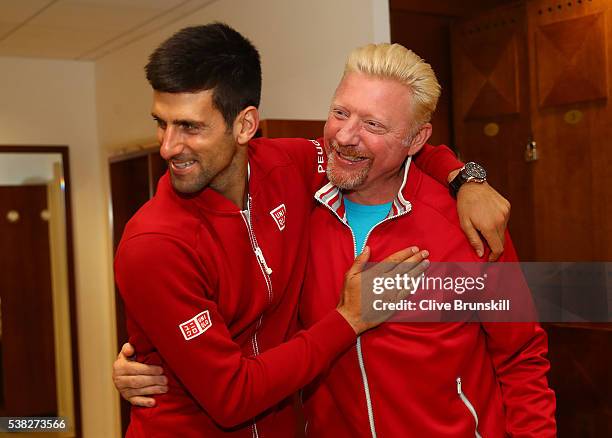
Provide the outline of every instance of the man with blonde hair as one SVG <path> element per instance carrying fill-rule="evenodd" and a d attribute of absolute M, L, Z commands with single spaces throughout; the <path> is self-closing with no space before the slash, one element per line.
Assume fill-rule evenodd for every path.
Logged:
<path fill-rule="evenodd" d="M 328 155 L 328 183 L 314 195 L 320 203 L 311 216 L 311 244 L 306 278 L 300 303 L 300 317 L 306 327 L 310 327 L 335 305 L 339 295 L 326 292 L 337 290 L 343 281 L 342 274 L 367 244 L 371 261 L 379 261 L 408 242 L 428 250 L 430 261 L 479 262 L 462 233 L 454 199 L 447 189 L 422 172 L 411 162 L 412 156 L 422 148 L 433 130 L 429 121 L 440 94 L 440 87 L 430 66 L 414 53 L 396 43 L 361 46 L 350 54 L 343 77 L 334 95 L 324 133 L 324 141 Z M 357 344 L 341 356 L 304 394 L 309 437 L 346 437 L 555 437 L 555 398 L 546 381 L 548 367 L 546 334 L 537 323 L 480 323 L 475 314 L 470 314 L 463 322 L 385 323 L 376 330 L 358 336 Z M 516 254 L 507 235 L 503 261 L 516 261 Z"/>

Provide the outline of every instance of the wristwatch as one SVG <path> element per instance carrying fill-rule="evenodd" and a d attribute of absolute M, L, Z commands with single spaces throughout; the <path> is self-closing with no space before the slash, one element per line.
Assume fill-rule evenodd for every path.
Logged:
<path fill-rule="evenodd" d="M 487 174 L 485 169 L 480 165 L 474 162 L 468 162 L 460 170 L 456 177 L 449 183 L 449 190 L 451 194 L 455 199 L 460 188 L 463 184 L 467 182 L 471 182 L 482 183 L 486 181 Z"/>

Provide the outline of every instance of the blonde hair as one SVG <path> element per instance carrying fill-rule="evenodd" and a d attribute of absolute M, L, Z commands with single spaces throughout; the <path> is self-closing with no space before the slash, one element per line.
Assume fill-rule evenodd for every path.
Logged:
<path fill-rule="evenodd" d="M 430 120 L 435 109 L 441 92 L 441 87 L 430 65 L 412 51 L 399 44 L 380 43 L 382 44 L 369 44 L 355 49 L 350 53 L 345 66 L 344 74 L 355 72 L 395 80 L 409 87 L 413 95 L 413 119 L 412 126 L 415 131 Z"/>

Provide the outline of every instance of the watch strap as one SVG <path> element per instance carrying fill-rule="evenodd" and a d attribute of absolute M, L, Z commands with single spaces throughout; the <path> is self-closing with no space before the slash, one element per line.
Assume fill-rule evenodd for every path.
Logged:
<path fill-rule="evenodd" d="M 461 186 L 465 183 L 465 179 L 463 173 L 464 168 L 462 168 L 449 184 L 449 191 L 452 197 L 455 198 L 457 197 L 457 194 Z"/>

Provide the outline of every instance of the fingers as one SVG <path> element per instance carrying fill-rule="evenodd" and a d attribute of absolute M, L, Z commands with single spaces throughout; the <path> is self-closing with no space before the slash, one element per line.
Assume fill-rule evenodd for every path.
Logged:
<path fill-rule="evenodd" d="M 506 226 L 510 217 L 511 207 L 511 205 L 509 201 L 500 194 L 499 197 L 501 198 L 500 201 L 500 211 L 504 219 L 504 223 L 503 230 L 505 231 Z"/>
<path fill-rule="evenodd" d="M 122 360 L 118 359 L 113 365 L 114 376 L 163 376 L 163 368 L 159 366 L 143 364 L 139 362 Z"/>
<path fill-rule="evenodd" d="M 414 267 L 408 271 L 408 275 L 415 278 L 419 276 L 430 266 L 430 262 L 426 259 L 429 255 L 428 251 L 425 250 L 414 256 L 419 258 L 411 262 L 416 264 Z"/>
<path fill-rule="evenodd" d="M 484 253 L 484 245 L 476 229 L 469 219 L 465 221 L 461 221 L 461 227 L 465 234 L 470 244 L 473 248 L 478 256 L 479 257 L 483 257 Z"/>
<path fill-rule="evenodd" d="M 114 378 L 114 382 L 117 389 L 121 390 L 134 389 L 138 390 L 150 386 L 167 386 L 167 378 L 164 376 L 154 376 L 134 375 L 132 376 L 118 376 Z"/>
<path fill-rule="evenodd" d="M 155 399 L 149 397 L 133 396 L 135 397 L 128 398 L 124 397 L 130 404 L 134 406 L 147 407 L 154 407 L 155 405 Z"/>
<path fill-rule="evenodd" d="M 131 398 L 138 397 L 146 396 L 163 394 L 168 391 L 168 386 L 154 385 L 146 387 L 136 389 L 134 388 L 126 389 L 120 392 L 126 400 L 130 401 Z"/>
<path fill-rule="evenodd" d="M 364 267 L 369 259 L 370 253 L 370 249 L 367 245 L 361 254 L 356 257 L 351 268 L 347 271 L 346 276 L 349 277 L 362 272 Z"/>
<path fill-rule="evenodd" d="M 402 276 L 406 274 L 410 277 L 417 278 L 427 270 L 431 263 L 426 259 L 429 255 L 428 251 L 424 250 L 416 254 L 405 262 L 398 265 L 390 274 L 390 276 L 398 275 Z M 405 298 L 412 292 L 412 288 L 399 288 L 397 296 L 397 301 Z"/>
<path fill-rule="evenodd" d="M 504 248 L 504 237 L 503 230 L 501 234 L 500 234 L 499 230 L 495 229 L 491 231 L 484 231 L 483 236 L 486 240 L 491 250 L 488 260 L 492 262 L 497 260 L 503 252 Z"/>
<path fill-rule="evenodd" d="M 378 273 L 373 269 L 372 274 L 378 275 L 382 274 L 385 279 L 403 278 L 407 276 L 415 279 L 425 272 L 431 264 L 426 258 L 430 256 L 428 250 L 417 251 L 417 252 L 396 265 L 391 269 L 385 269 L 385 272 Z M 397 288 L 397 292 L 391 292 L 390 295 L 393 300 L 400 300 L 407 297 L 412 291 L 413 282 L 411 283 L 406 280 L 404 280 L 403 286 Z M 416 250 L 416 248 L 408 248 L 412 250 Z M 381 266 L 384 262 L 380 262 Z"/>
<path fill-rule="evenodd" d="M 391 275 L 389 276 L 393 276 L 396 274 L 402 274 L 406 273 L 412 277 L 418 272 L 419 276 L 423 272 L 422 267 L 422 262 L 429 256 L 429 252 L 426 250 L 416 252 L 410 257 L 404 260 L 399 263 L 392 269 L 386 272 Z"/>
<path fill-rule="evenodd" d="M 482 184 L 466 184 L 460 189 L 457 200 L 457 207 L 462 229 L 479 257 L 483 257 L 484 251 L 483 240 L 478 232 L 483 236 L 491 250 L 489 261 L 497 260 L 503 252 L 505 230 L 510 216 L 511 204 L 486 182 Z"/>
<path fill-rule="evenodd" d="M 131 344 L 127 343 L 123 345 L 113 366 L 113 382 L 115 386 L 121 394 L 121 396 L 134 406 L 149 407 L 153 407 L 156 403 L 154 399 L 146 396 L 152 395 L 163 394 L 168 391 L 168 380 L 163 374 L 163 368 L 159 366 L 143 364 L 129 358 L 135 355 L 135 350 Z"/>
<path fill-rule="evenodd" d="M 135 351 L 133 347 L 130 343 L 124 343 L 119 354 L 119 356 L 123 355 L 125 358 L 129 358 L 133 356 L 135 353 Z"/>
<path fill-rule="evenodd" d="M 382 273 L 392 271 L 398 264 L 407 262 L 416 255 L 418 259 L 419 248 L 415 246 L 416 247 L 409 247 L 394 253 L 389 256 L 380 262 L 378 265 L 383 267 Z"/>
<path fill-rule="evenodd" d="M 416 266 L 412 271 L 407 274 L 414 278 L 420 276 L 430 266 L 430 262 L 428 260 L 424 260 Z M 396 301 L 400 301 L 406 298 L 414 292 L 411 288 L 403 288 L 398 290 Z"/>
<path fill-rule="evenodd" d="M 389 256 L 382 261 L 377 263 L 368 269 L 368 272 L 375 275 L 387 275 L 392 273 L 394 274 L 398 272 L 406 272 L 414 267 L 430 254 L 426 251 L 420 251 L 418 247 L 408 247 Z M 401 265 L 402 266 L 401 270 L 396 272 L 397 267 Z"/>

